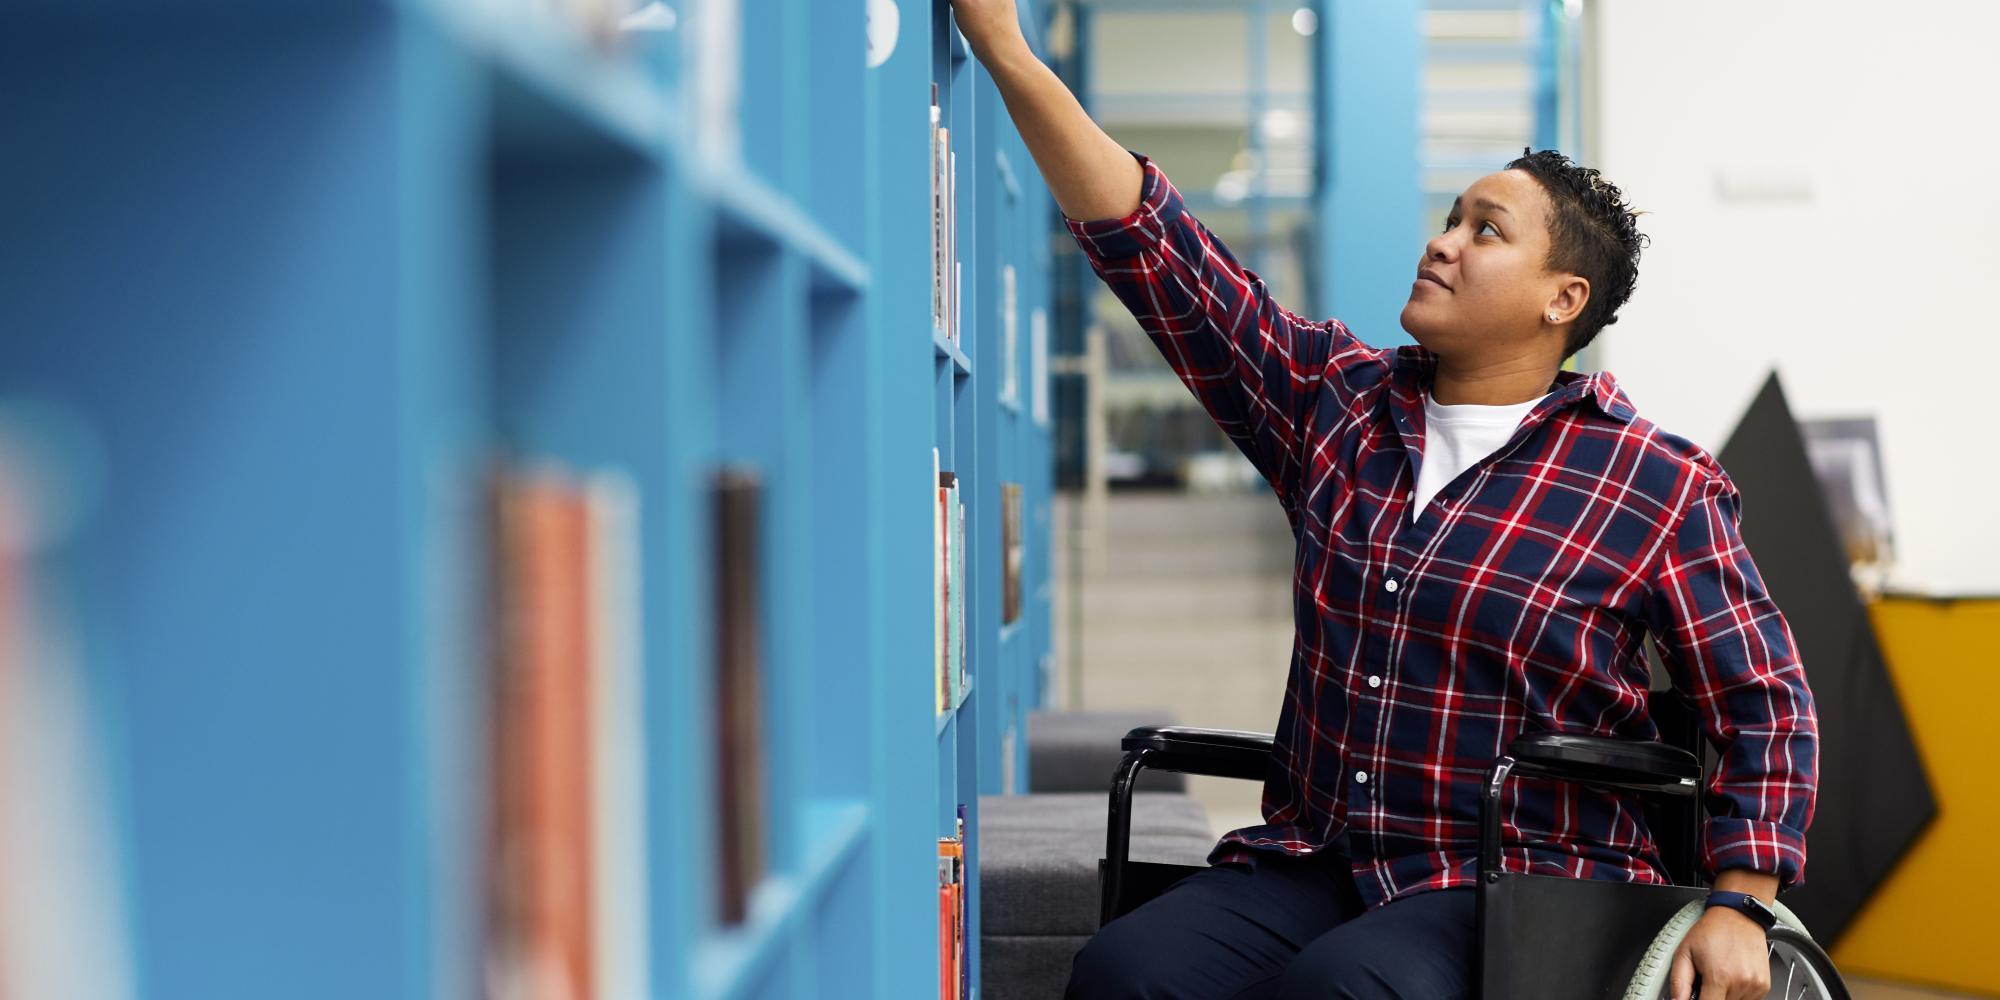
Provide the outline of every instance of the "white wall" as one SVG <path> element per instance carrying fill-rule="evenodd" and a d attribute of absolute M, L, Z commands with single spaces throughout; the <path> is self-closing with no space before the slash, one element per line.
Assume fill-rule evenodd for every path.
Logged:
<path fill-rule="evenodd" d="M 1596 164 L 1626 191 L 1653 242 L 1642 259 L 1639 288 L 1617 324 L 1603 333 L 1598 366 L 1614 373 L 1645 417 L 1716 450 L 1774 366 L 1799 417 L 1875 414 L 1880 424 L 1898 552 L 1896 586 L 1947 593 L 2000 593 L 2000 461 L 1995 379 L 2000 377 L 2000 85 L 1992 46 L 2000 34 L 2000 2 L 1947 0 L 1905 6 L 1853 0 L 1593 0 L 1597 49 Z M 1745 508 L 1745 519 L 1782 513 Z"/>

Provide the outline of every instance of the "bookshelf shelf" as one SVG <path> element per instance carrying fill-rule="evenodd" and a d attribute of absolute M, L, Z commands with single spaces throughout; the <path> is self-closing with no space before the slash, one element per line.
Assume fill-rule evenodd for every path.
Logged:
<path fill-rule="evenodd" d="M 552 150 L 570 149 L 579 141 L 576 132 L 589 131 L 637 156 L 657 155 L 674 110 L 636 64 L 608 59 L 594 51 L 551 11 L 524 6 L 481 5 L 442 0 L 419 6 L 433 15 L 492 74 L 495 84 L 511 94 L 499 104 L 501 130 L 526 145 Z"/>
<path fill-rule="evenodd" d="M 970 376 L 972 372 L 971 364 L 962 350 L 948 341 L 942 332 L 934 328 L 932 337 L 935 357 L 940 360 L 949 360 L 954 371 L 960 376 Z"/>
<path fill-rule="evenodd" d="M 704 168 L 705 188 L 716 203 L 723 226 L 779 243 L 802 255 L 810 263 L 813 290 L 834 290 L 857 294 L 866 293 L 869 283 L 869 266 L 849 247 L 823 229 L 792 200 L 777 193 L 755 175 L 728 171 L 711 163 Z"/>
<path fill-rule="evenodd" d="M 971 697 L 976 681 L 969 677 L 965 685 L 964 696 L 958 705 L 951 706 L 941 713 L 936 714 L 937 732 L 939 736 L 943 737 L 947 729 L 956 719 L 965 704 Z"/>
<path fill-rule="evenodd" d="M 17 430 L 21 400 L 57 413 L 93 490 L 60 540 L 7 569 L 68 610 L 93 744 L 105 760 L 106 884 L 123 894 L 122 936 L 145 995 L 318 1000 L 483 995 L 528 947 L 502 933 L 520 900 L 586 892 L 599 922 L 562 943 L 588 952 L 603 996 L 711 1000 L 935 996 L 944 966 L 937 856 L 962 815 L 965 993 L 978 993 L 978 796 L 1001 792 L 1002 754 L 1025 760 L 1025 717 L 1043 702 L 1052 442 L 1048 426 L 1021 418 L 1031 316 L 1048 313 L 1054 205 L 944 0 L 902 0 L 898 46 L 873 67 L 860 54 L 869 0 L 701 0 L 679 26 L 604 52 L 538 0 L 197 0 L 195 18 L 129 0 L 34 1 L 0 16 L 0 147 L 56 153 L 0 158 L 0 257 L 0 363 L 0 437 Z M 942 715 L 935 695 L 934 458 L 960 487 L 964 691 Z M 956 188 L 956 340 L 931 318 L 932 87 Z M 543 836 L 562 842 L 566 866 L 527 868 L 500 845 Z M 1009 565 L 1020 565 L 1021 621 L 1000 627 Z M 1025 551 L 1002 552 L 1002 517 L 1025 506 Z M 700 38 L 693 12 L 732 11 L 736 27 Z M 311 921 L 271 920 L 313 899 Z M 733 125 L 740 152 L 710 141 Z M 1018 344 L 1006 347 L 1007 286 Z M 931 326 L 929 358 L 909 341 Z"/>
<path fill-rule="evenodd" d="M 869 809 L 863 800 L 809 801 L 801 813 L 810 845 L 804 870 L 795 877 L 778 875 L 765 879 L 753 896 L 750 919 L 742 926 L 718 934 L 701 943 L 695 966 L 696 994 L 720 998 L 739 997 L 760 972 L 778 959 L 784 946 L 801 922 L 832 893 L 843 871 L 855 862 L 867 844 Z"/>

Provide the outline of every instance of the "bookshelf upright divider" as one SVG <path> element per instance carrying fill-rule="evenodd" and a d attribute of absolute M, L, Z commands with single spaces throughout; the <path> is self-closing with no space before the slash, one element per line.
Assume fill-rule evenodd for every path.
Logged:
<path fill-rule="evenodd" d="M 0 14 L 0 147 L 33 153 L 0 158 L 0 439 L 48 441 L 61 461 L 28 470 L 0 462 L 0 488 L 29 475 L 77 502 L 62 535 L 20 557 L 20 574 L 75 640 L 82 731 L 100 762 L 108 847 L 93 860 L 113 901 L 100 952 L 146 996 L 426 997 L 483 994 L 551 955 L 577 996 L 755 1000 L 949 995 L 949 967 L 978 995 L 979 796 L 1026 790 L 1026 713 L 1041 704 L 1049 640 L 1047 546 L 1051 443 L 1042 399 L 1053 207 L 988 77 L 964 49 L 946 0 L 671 0 L 638 30 L 578 26 L 562 5 L 522 0 L 193 0 L 170 13 L 140 0 L 21 0 Z M 964 677 L 955 704 L 936 709 L 935 458 L 958 482 Z M 950 316 L 932 315 L 930 98 L 935 85 L 956 204 Z M 953 955 L 937 864 L 962 812 L 962 959 Z M 899 28 L 886 52 L 868 53 L 865 27 L 895 7 Z"/>

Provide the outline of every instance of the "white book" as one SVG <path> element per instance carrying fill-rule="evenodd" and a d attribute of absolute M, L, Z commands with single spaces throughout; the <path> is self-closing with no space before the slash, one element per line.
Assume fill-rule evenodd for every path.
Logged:
<path fill-rule="evenodd" d="M 1048 394 L 1049 364 L 1047 315 L 1043 308 L 1038 307 L 1031 311 L 1030 324 L 1030 408 L 1033 421 L 1039 426 L 1047 426 L 1049 422 Z"/>
<path fill-rule="evenodd" d="M 1001 304 L 1002 308 L 1002 370 L 1000 392 L 1001 399 L 1018 404 L 1017 292 L 1016 285 L 1016 271 L 1012 264 L 1005 264 L 1002 270 Z"/>
<path fill-rule="evenodd" d="M 682 34 L 686 44 L 684 57 L 693 78 L 694 129 L 699 146 L 730 160 L 741 158 L 740 115 L 741 70 L 739 40 L 742 33 L 737 0 L 704 0 L 692 10 L 693 26 Z"/>
<path fill-rule="evenodd" d="M 934 266 L 934 279 L 936 283 L 938 303 L 937 328 L 949 332 L 948 320 L 950 301 L 949 278 L 950 268 L 949 263 L 952 246 L 951 236 L 949 128 L 939 128 L 937 135 L 937 159 L 935 171 L 938 188 L 937 217 L 939 239 Z"/>
<path fill-rule="evenodd" d="M 927 171 L 930 182 L 930 224 L 931 320 L 934 328 L 942 316 L 941 270 L 939 266 L 940 236 L 942 223 L 937 157 L 939 145 L 939 126 L 941 110 L 934 100 L 929 109 L 929 133 L 930 151 Z"/>
<path fill-rule="evenodd" d="M 946 708 L 946 648 L 947 614 L 945 599 L 946 572 L 944 503 L 940 495 L 940 450 L 933 447 L 933 468 L 928 495 L 931 501 L 934 536 L 933 582 L 934 668 L 933 682 L 937 713 L 942 715 Z"/>
<path fill-rule="evenodd" d="M 639 496 L 635 484 L 622 473 L 600 472 L 588 480 L 587 497 L 590 518 L 589 563 L 592 571 L 591 638 L 596 680 L 592 694 L 593 824 L 594 966 L 601 997 L 651 996 L 648 961 L 647 831 L 643 692 Z"/>
<path fill-rule="evenodd" d="M 956 160 L 955 151 L 947 150 L 947 204 L 946 211 L 949 252 L 948 257 L 949 266 L 947 271 L 949 339 L 954 346 L 960 345 L 960 288 L 957 278 L 959 260 L 958 245 L 958 226 L 956 180 Z"/>

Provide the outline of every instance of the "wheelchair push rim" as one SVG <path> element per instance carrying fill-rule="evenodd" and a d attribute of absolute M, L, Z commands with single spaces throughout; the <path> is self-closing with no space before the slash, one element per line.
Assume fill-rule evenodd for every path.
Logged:
<path fill-rule="evenodd" d="M 1801 927 L 1783 921 L 1767 933 L 1767 952 L 1770 963 L 1768 1000 L 1850 1000 L 1850 995 L 1825 951 Z M 1626 995 L 1626 1000 L 1671 1000 L 1671 958 L 1701 912 L 1700 904 L 1691 904 L 1666 925 L 1648 953 Z M 1700 979 L 1697 975 L 1695 997 L 1701 997 Z M 1781 915 L 1789 921 L 1794 919 L 1788 910 Z"/>

